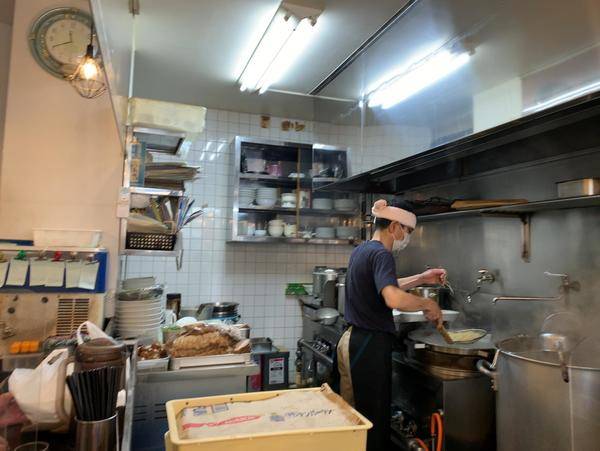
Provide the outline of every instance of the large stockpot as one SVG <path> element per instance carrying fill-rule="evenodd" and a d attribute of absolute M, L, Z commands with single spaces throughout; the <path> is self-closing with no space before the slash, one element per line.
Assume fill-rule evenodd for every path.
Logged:
<path fill-rule="evenodd" d="M 486 361 L 477 362 L 479 370 L 492 378 L 496 391 L 497 451 L 526 451 L 530 450 L 577 451 L 591 449 L 598 449 L 597 434 L 600 429 L 600 364 L 598 356 L 599 342 L 594 340 L 585 340 L 570 350 L 566 339 L 560 348 L 567 352 L 557 352 L 556 341 L 543 336 L 517 336 L 499 342 L 496 357 L 492 366 Z"/>
<path fill-rule="evenodd" d="M 337 288 L 338 270 L 332 268 L 322 267 L 314 267 L 313 276 L 313 296 L 315 303 L 321 307 L 337 308 Z"/>

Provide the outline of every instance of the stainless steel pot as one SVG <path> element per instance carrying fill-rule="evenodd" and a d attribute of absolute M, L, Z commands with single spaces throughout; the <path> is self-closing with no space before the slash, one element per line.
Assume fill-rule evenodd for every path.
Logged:
<path fill-rule="evenodd" d="M 238 303 L 230 302 L 224 302 L 222 303 L 204 303 L 199 306 L 195 316 L 199 320 L 226 318 L 233 317 L 237 316 L 237 311 Z"/>
<path fill-rule="evenodd" d="M 336 287 L 338 275 L 338 271 L 334 269 L 325 267 L 315 267 L 313 274 L 313 297 L 316 304 L 322 307 L 335 308 L 337 307 L 337 291 Z"/>
<path fill-rule="evenodd" d="M 339 316 L 339 312 L 332 308 L 321 308 L 316 311 L 315 316 L 315 320 L 320 323 L 324 325 L 331 325 L 335 324 Z"/>
<path fill-rule="evenodd" d="M 600 367 L 597 356 L 600 343 L 593 341 L 583 342 L 574 347 L 565 339 L 561 341 L 559 337 L 538 336 L 534 337 L 518 336 L 501 341 L 493 365 L 483 359 L 476 364 L 479 370 L 493 379 L 496 395 L 497 439 L 498 451 L 552 450 L 557 451 L 597 449 L 597 433 L 600 427 Z M 558 349 L 564 349 L 569 357 L 561 356 Z M 563 378 L 565 369 L 568 373 L 567 383 Z"/>
<path fill-rule="evenodd" d="M 441 308 L 446 308 L 445 301 L 447 297 L 448 291 L 447 287 L 439 286 L 425 286 L 419 286 L 408 290 L 409 293 L 417 296 L 430 299 L 435 301 Z"/>

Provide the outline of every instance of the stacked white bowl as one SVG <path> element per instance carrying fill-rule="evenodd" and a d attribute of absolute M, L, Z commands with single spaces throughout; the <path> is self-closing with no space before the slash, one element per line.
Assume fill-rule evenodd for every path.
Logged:
<path fill-rule="evenodd" d="M 257 189 L 252 187 L 240 187 L 239 200 L 239 207 L 245 207 L 253 205 L 256 198 Z"/>
<path fill-rule="evenodd" d="M 295 208 L 296 206 L 296 194 L 292 193 L 283 193 L 281 196 L 281 206 L 285 208 Z"/>
<path fill-rule="evenodd" d="M 336 229 L 333 227 L 317 227 L 315 230 L 315 237 L 321 239 L 334 239 L 336 234 Z"/>
<path fill-rule="evenodd" d="M 351 211 L 355 210 L 356 206 L 354 199 L 345 199 L 341 198 L 343 199 L 336 199 L 334 202 L 334 209 L 338 211 Z"/>
<path fill-rule="evenodd" d="M 272 207 L 276 205 L 278 198 L 278 188 L 262 187 L 257 189 L 257 194 L 256 199 L 258 206 L 268 207 Z"/>
<path fill-rule="evenodd" d="M 124 338 L 136 338 L 142 336 L 157 336 L 160 330 L 164 317 L 164 304 L 161 298 L 156 299 L 150 299 L 131 301 L 118 301 L 116 308 L 116 324 L 119 335 Z"/>
<path fill-rule="evenodd" d="M 164 302 L 162 298 L 163 286 L 154 284 L 154 278 L 130 279 L 130 281 L 124 281 L 123 289 L 118 293 L 115 312 L 115 319 L 117 332 L 122 338 L 155 337 L 159 336 L 161 326 L 164 319 Z"/>
<path fill-rule="evenodd" d="M 336 234 L 337 238 L 342 239 L 357 239 L 359 236 L 359 231 L 358 227 L 346 226 L 338 226 L 336 229 Z"/>
<path fill-rule="evenodd" d="M 314 209 L 325 210 L 329 210 L 333 209 L 333 200 L 330 198 L 314 198 L 313 201 L 313 207 Z"/>

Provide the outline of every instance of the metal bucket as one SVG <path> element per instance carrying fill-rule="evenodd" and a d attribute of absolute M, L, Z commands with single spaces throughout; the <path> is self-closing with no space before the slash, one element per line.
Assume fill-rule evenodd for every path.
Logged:
<path fill-rule="evenodd" d="M 576 451 L 597 448 L 597 433 L 600 428 L 600 365 L 585 366 L 586 355 L 590 350 L 573 349 L 566 367 L 569 382 L 564 381 L 559 354 L 554 350 L 548 348 L 548 340 L 541 337 L 528 337 L 520 336 L 507 339 L 498 344 L 499 349 L 494 364 L 482 360 L 478 362 L 478 369 L 493 379 L 496 391 L 497 451 L 522 451 L 531 450 Z"/>

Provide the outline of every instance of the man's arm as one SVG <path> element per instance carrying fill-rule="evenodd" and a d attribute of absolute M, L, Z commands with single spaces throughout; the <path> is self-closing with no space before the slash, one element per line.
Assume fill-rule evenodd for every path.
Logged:
<path fill-rule="evenodd" d="M 418 286 L 423 283 L 422 280 L 422 275 L 420 274 L 419 274 L 411 276 L 397 279 L 398 285 L 401 290 L 405 290 L 405 291 L 415 287 Z"/>
<path fill-rule="evenodd" d="M 432 300 L 412 295 L 393 285 L 387 285 L 381 292 L 387 306 L 391 309 L 396 309 L 409 312 L 418 311 L 423 311 L 427 319 L 437 324 L 441 324 L 443 320 L 441 311 L 437 303 Z"/>
<path fill-rule="evenodd" d="M 445 269 L 435 268 L 437 269 L 430 269 L 420 274 L 415 275 L 403 278 L 397 279 L 399 288 L 403 290 L 408 290 L 422 284 L 443 285 L 445 284 L 447 274 Z"/>

